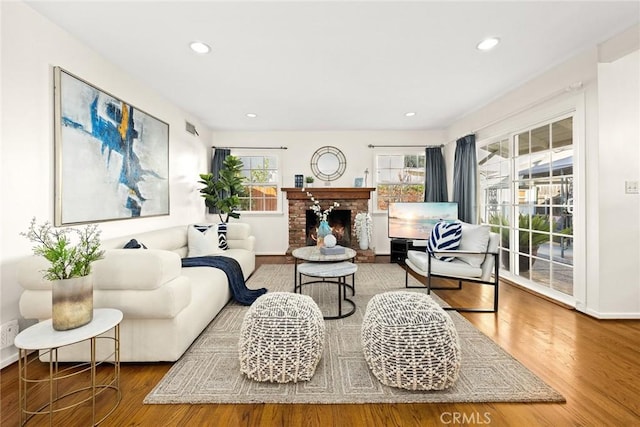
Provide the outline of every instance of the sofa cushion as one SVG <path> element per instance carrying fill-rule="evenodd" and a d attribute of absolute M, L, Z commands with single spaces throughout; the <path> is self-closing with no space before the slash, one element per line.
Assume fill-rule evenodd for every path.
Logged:
<path fill-rule="evenodd" d="M 119 309 L 123 312 L 125 318 L 132 319 L 170 319 L 175 317 L 191 303 L 192 293 L 191 284 L 188 277 L 181 275 L 155 289 L 145 290 L 136 289 L 98 290 L 94 292 L 95 307 L 107 307 Z"/>
<path fill-rule="evenodd" d="M 181 275 L 181 261 L 179 256 L 174 252 L 152 249 L 145 250 L 111 249 L 105 251 L 104 259 L 95 262 L 93 266 L 95 289 L 144 290 L 155 289 Z"/>
<path fill-rule="evenodd" d="M 43 271 L 50 267 L 51 263 L 41 256 L 31 255 L 18 263 L 17 279 L 23 289 L 32 290 L 51 290 L 51 282 L 43 278 Z"/>
<path fill-rule="evenodd" d="M 462 227 L 460 222 L 450 222 L 440 221 L 433 227 L 428 241 L 427 242 L 427 250 L 429 254 L 439 260 L 447 262 L 454 260 L 454 257 L 438 254 L 437 251 L 448 251 L 458 249 L 460 242 L 462 231 Z"/>
<path fill-rule="evenodd" d="M 224 253 L 224 250 L 219 247 L 218 233 L 216 225 L 207 224 L 207 225 L 195 225 L 189 225 L 187 234 L 188 246 L 188 257 L 194 257 L 214 255 Z"/>
<path fill-rule="evenodd" d="M 224 252 L 222 256 L 229 257 L 234 259 L 240 264 L 245 280 L 248 279 L 255 269 L 255 253 L 242 249 L 233 249 L 231 248 Z"/>
<path fill-rule="evenodd" d="M 465 262 L 458 259 L 449 262 L 445 262 L 431 257 L 431 270 L 433 274 L 457 277 L 481 277 L 482 273 L 482 269 L 479 267 L 474 267 Z M 420 270 L 420 273 L 426 276 L 428 271 L 429 254 L 422 251 L 409 250 L 407 253 L 407 259 Z"/>
<path fill-rule="evenodd" d="M 127 235 L 103 240 L 101 245 L 103 249 L 121 249 L 132 238 L 144 243 L 149 249 L 162 249 L 172 251 L 177 251 L 187 247 L 187 225 L 177 226 Z"/>
<path fill-rule="evenodd" d="M 461 251 L 482 252 L 486 252 L 488 247 L 489 239 L 490 226 L 486 225 L 475 225 L 462 222 L 462 235 L 459 248 L 457 248 Z M 473 267 L 480 267 L 484 261 L 485 257 L 484 253 L 479 255 L 461 255 L 457 258 L 467 263 Z"/>

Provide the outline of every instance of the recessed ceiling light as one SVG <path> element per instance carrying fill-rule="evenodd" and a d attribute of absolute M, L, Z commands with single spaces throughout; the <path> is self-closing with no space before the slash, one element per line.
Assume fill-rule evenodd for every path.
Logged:
<path fill-rule="evenodd" d="M 200 54 L 204 54 L 209 53 L 211 49 L 210 46 L 203 42 L 197 41 L 193 41 L 195 42 L 190 43 L 190 48 L 195 52 Z"/>
<path fill-rule="evenodd" d="M 495 37 L 492 37 L 485 39 L 482 41 L 477 45 L 477 49 L 483 51 L 487 51 L 492 49 L 499 44 L 500 40 L 500 39 Z"/>
<path fill-rule="evenodd" d="M 257 114 L 253 113 L 247 113 L 246 116 L 250 118 L 256 118 L 257 116 Z"/>
<path fill-rule="evenodd" d="M 412 117 L 416 115 L 416 112 L 408 112 L 404 114 L 406 115 L 404 116 L 408 117 Z"/>

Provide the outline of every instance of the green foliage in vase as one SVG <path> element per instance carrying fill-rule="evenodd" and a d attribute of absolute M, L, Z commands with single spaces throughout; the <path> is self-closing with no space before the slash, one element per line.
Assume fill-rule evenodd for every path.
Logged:
<path fill-rule="evenodd" d="M 224 166 L 219 172 L 219 176 L 215 179 L 212 173 L 200 174 L 201 181 L 197 181 L 205 186 L 199 190 L 205 201 L 205 205 L 218 213 L 221 221 L 228 222 L 230 217 L 238 219 L 241 213 L 234 211 L 239 208 L 241 202 L 240 196 L 244 195 L 245 189 L 243 183 L 245 179 L 241 174 L 243 163 L 238 157 L 232 156 L 228 156 L 224 161 Z M 226 218 L 223 220 L 222 214 L 226 214 Z"/>
<path fill-rule="evenodd" d="M 531 235 L 531 247 L 537 247 L 550 240 L 550 236 L 544 233 L 549 233 L 551 229 L 551 225 L 547 217 L 542 215 L 536 214 L 532 216 L 519 214 L 518 222 L 519 234 L 519 248 L 530 248 L 529 236 Z M 501 234 L 502 247 L 509 248 L 510 234 L 509 223 L 506 217 L 500 214 L 490 216 L 489 224 L 492 224 L 491 231 L 496 233 Z"/>
<path fill-rule="evenodd" d="M 72 228 L 54 228 L 48 221 L 41 225 L 37 225 L 35 216 L 30 223 L 29 231 L 19 234 L 36 244 L 33 248 L 33 253 L 44 257 L 51 265 L 48 269 L 43 271 L 45 273 L 43 277 L 48 280 L 59 280 L 85 276 L 91 274 L 91 264 L 104 257 L 104 251 L 100 250 L 100 231 L 95 223 L 80 229 Z M 76 240 L 75 245 L 72 240 Z"/>

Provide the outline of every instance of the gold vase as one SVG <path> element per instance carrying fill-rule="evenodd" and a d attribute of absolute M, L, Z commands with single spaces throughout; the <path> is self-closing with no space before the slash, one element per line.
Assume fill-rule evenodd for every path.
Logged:
<path fill-rule="evenodd" d="M 91 322 L 93 315 L 93 286 L 92 275 L 54 281 L 52 285 L 52 323 L 55 330 L 62 331 L 77 328 Z"/>

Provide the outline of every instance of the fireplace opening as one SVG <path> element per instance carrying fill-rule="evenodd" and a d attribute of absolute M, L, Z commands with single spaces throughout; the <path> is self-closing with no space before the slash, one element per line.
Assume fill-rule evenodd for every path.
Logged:
<path fill-rule="evenodd" d="M 351 210 L 333 210 L 328 216 L 327 220 L 334 236 L 336 237 L 337 245 L 346 247 L 350 247 L 351 237 Z M 312 246 L 317 244 L 317 227 L 319 226 L 319 222 L 318 218 L 313 210 L 308 209 L 306 212 L 306 246 Z"/>

